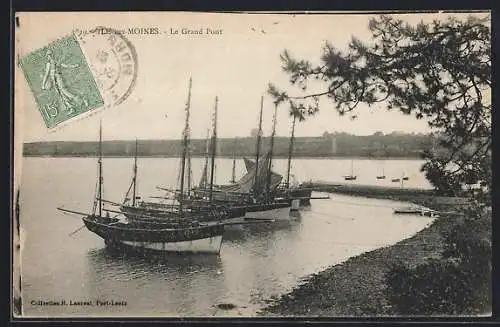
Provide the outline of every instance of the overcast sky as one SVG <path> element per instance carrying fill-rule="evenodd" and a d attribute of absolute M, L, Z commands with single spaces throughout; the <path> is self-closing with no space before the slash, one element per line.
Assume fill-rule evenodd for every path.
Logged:
<path fill-rule="evenodd" d="M 296 57 L 318 62 L 322 47 L 327 41 L 344 50 L 352 36 L 369 42 L 368 20 L 374 15 L 292 15 L 148 13 L 33 13 L 22 17 L 21 52 L 25 54 L 59 37 L 69 34 L 73 28 L 87 29 L 102 25 L 116 28 L 141 27 L 157 27 L 161 30 L 210 28 L 223 30 L 222 35 L 126 35 L 136 48 L 139 63 L 138 78 L 133 92 L 122 104 L 105 110 L 101 113 L 70 124 L 54 132 L 47 131 L 24 80 L 17 82 L 16 91 L 24 92 L 22 105 L 24 125 L 24 140 L 28 142 L 44 140 L 96 140 L 100 117 L 103 123 L 104 139 L 152 139 L 179 138 L 182 131 L 189 76 L 193 78 L 191 113 L 192 136 L 204 138 L 209 127 L 215 95 L 219 97 L 219 126 L 218 133 L 220 137 L 247 136 L 257 126 L 261 95 L 265 95 L 264 110 L 264 134 L 270 134 L 273 109 L 271 98 L 265 92 L 270 81 L 287 90 L 289 78 L 281 71 L 280 54 L 286 48 Z M 428 132 L 427 123 L 402 114 L 395 110 L 388 112 L 383 104 L 370 108 L 360 105 L 356 120 L 338 116 L 331 102 L 321 101 L 321 110 L 316 116 L 297 126 L 296 136 L 319 136 L 325 131 L 336 131 L 364 135 L 380 131 L 387 133 L 397 130 L 407 132 Z M 284 106 L 278 113 L 277 134 L 285 136 L 290 133 L 290 122 L 287 115 L 287 110 Z M 416 24 L 421 20 L 445 19 L 449 13 L 399 15 L 404 19 Z M 452 14 L 464 18 L 465 14 Z"/>

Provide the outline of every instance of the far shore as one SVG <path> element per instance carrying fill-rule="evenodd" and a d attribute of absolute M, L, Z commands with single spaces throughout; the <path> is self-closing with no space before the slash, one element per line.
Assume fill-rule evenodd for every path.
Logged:
<path fill-rule="evenodd" d="M 274 299 L 270 299 L 267 306 L 258 313 L 263 316 L 333 316 L 337 317 L 348 316 L 393 316 L 397 314 L 390 305 L 384 293 L 385 286 L 384 275 L 394 263 L 401 262 L 413 265 L 421 263 L 430 258 L 440 258 L 444 245 L 441 232 L 451 229 L 460 217 L 452 215 L 443 214 L 428 226 L 414 235 L 393 245 L 373 250 L 351 258 L 344 262 L 330 267 L 318 273 L 312 275 L 290 292 Z M 442 212 L 459 210 L 460 206 L 467 205 L 469 200 L 462 198 L 436 197 L 431 194 L 424 194 L 426 191 L 416 193 L 412 191 L 406 192 L 403 188 L 398 191 L 377 187 L 378 191 L 373 192 L 373 188 L 353 185 L 332 185 L 322 184 L 313 186 L 316 191 L 347 194 L 358 196 L 380 198 L 409 202 Z"/>
<path fill-rule="evenodd" d="M 375 157 L 361 156 L 327 155 L 323 156 L 317 155 L 319 156 L 293 156 L 292 160 L 301 159 L 326 160 L 334 159 L 339 160 L 375 160 L 379 161 L 386 160 L 422 160 L 419 156 L 397 157 Z M 97 155 L 64 154 L 58 155 L 46 155 L 24 154 L 22 156 L 31 158 L 33 157 L 48 158 L 97 158 Z M 180 155 L 139 155 L 138 158 L 180 158 Z M 135 156 L 127 155 L 108 155 L 104 154 L 102 158 L 132 158 Z M 249 155 L 235 155 L 235 159 L 241 159 L 245 157 L 251 159 L 256 155 L 251 154 Z M 217 155 L 217 158 L 232 159 L 233 155 Z M 288 155 L 274 155 L 274 159 L 287 159 Z M 191 155 L 192 158 L 204 158 L 204 155 Z"/>

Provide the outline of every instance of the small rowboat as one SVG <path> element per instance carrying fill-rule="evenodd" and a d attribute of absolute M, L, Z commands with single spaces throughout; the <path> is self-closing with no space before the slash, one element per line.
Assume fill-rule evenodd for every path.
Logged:
<path fill-rule="evenodd" d="M 431 217 L 435 217 L 439 216 L 437 211 L 426 208 L 420 207 L 401 207 L 403 208 L 398 208 L 394 210 L 394 214 L 409 214 L 425 216 Z"/>

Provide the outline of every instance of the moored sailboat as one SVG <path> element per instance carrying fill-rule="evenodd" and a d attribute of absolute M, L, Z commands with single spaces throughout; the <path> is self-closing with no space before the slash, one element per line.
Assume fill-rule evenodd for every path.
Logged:
<path fill-rule="evenodd" d="M 276 190 L 275 194 L 275 198 L 298 200 L 299 206 L 305 206 L 310 204 L 312 189 L 306 186 L 301 184 L 297 185 L 292 185 L 291 180 L 291 163 L 293 152 L 295 129 L 296 116 L 294 114 L 293 119 L 291 136 L 289 146 L 287 166 L 287 176 L 284 185 L 282 185 L 278 182 L 276 186 Z M 244 160 L 247 171 L 250 171 L 255 166 L 254 162 L 244 157 Z M 282 176 L 272 171 L 271 172 L 272 180 L 277 181 L 282 179 Z M 291 209 L 294 210 L 298 209 L 295 201 Z"/>
<path fill-rule="evenodd" d="M 354 170 L 353 166 L 354 166 L 353 160 L 351 160 L 351 171 L 349 175 L 345 175 L 344 178 L 344 180 L 349 181 L 356 180 L 357 178 L 356 174 L 355 176 L 354 174 Z"/>
<path fill-rule="evenodd" d="M 257 203 L 253 206 L 262 207 L 277 214 L 276 220 L 281 221 L 288 221 L 291 219 L 290 212 L 292 205 L 294 201 L 287 198 L 277 198 L 276 193 L 283 176 L 273 173 L 272 169 L 273 165 L 274 139 L 276 134 L 277 114 L 277 105 L 275 102 L 273 120 L 273 125 L 270 140 L 269 150 L 264 158 L 264 169 L 261 175 L 258 174 L 259 168 L 260 140 L 262 133 L 262 120 L 263 96 L 261 99 L 261 108 L 259 122 L 259 129 L 256 153 L 256 163 L 255 167 L 256 173 L 254 185 L 252 189 L 254 198 Z M 261 176 L 265 177 L 265 181 L 262 181 L 259 177 Z M 251 211 L 251 207 L 246 209 Z"/>
<path fill-rule="evenodd" d="M 403 187 L 404 183 L 404 181 L 408 181 L 409 179 L 410 178 L 403 173 L 401 177 L 402 178 L 394 178 L 390 180 L 393 182 L 401 182 L 401 187 Z"/>
<path fill-rule="evenodd" d="M 275 185 L 276 192 L 275 193 L 275 198 L 283 199 L 298 200 L 300 206 L 307 206 L 311 204 L 310 200 L 315 199 L 312 195 L 312 188 L 308 187 L 307 183 L 292 183 L 291 174 L 287 174 L 290 181 L 283 184 L 280 181 L 283 177 L 279 174 L 273 171 L 272 174 L 272 185 Z M 255 168 L 255 162 L 247 158 L 244 158 L 245 166 L 248 172 Z M 317 199 L 325 199 L 323 197 L 319 198 Z"/>
<path fill-rule="evenodd" d="M 141 201 L 135 202 L 136 197 L 134 196 L 130 204 L 128 193 L 132 190 L 134 195 L 137 180 L 136 176 L 137 172 L 137 158 L 134 162 L 134 173 L 131 186 L 128 191 L 124 201 L 120 206 L 120 209 L 130 221 L 138 222 L 142 222 L 146 221 L 159 223 L 168 222 L 176 222 L 187 217 L 195 218 L 201 221 L 221 221 L 227 218 L 236 217 L 240 217 L 244 215 L 243 210 L 235 210 L 221 206 L 216 206 L 213 201 L 206 202 L 201 205 L 197 205 L 193 199 L 193 194 L 191 186 L 190 142 L 189 133 L 189 114 L 191 94 L 191 85 L 190 83 L 186 113 L 185 127 L 183 133 L 183 149 L 181 162 L 180 183 L 180 190 L 174 190 L 174 197 L 171 199 L 172 203 L 166 203 L 167 197 L 161 197 L 161 202 Z M 202 177 L 206 185 L 206 170 Z"/>
<path fill-rule="evenodd" d="M 382 174 L 375 177 L 379 180 L 386 179 L 385 171 L 384 167 L 384 163 L 382 163 L 383 167 L 382 165 Z"/>
<path fill-rule="evenodd" d="M 151 217 L 142 213 L 134 217 L 139 218 L 146 218 L 141 221 L 125 221 L 116 217 L 110 217 L 108 212 L 119 212 L 103 208 L 102 146 L 102 127 L 100 127 L 99 134 L 98 185 L 92 213 L 87 214 L 71 210 L 59 209 L 66 212 L 85 215 L 82 219 L 87 229 L 102 238 L 107 246 L 138 251 L 182 252 L 201 253 L 220 253 L 224 228 L 223 224 L 203 224 L 194 216 L 186 215 L 181 202 L 176 209 L 179 219 L 158 222 L 146 220 Z M 186 155 L 185 138 L 181 172 L 183 176 Z M 188 121 L 190 92 L 189 90 L 188 102 L 186 112 L 186 121 Z M 181 181 L 181 194 L 184 186 Z M 191 88 L 191 78 L 189 83 Z M 102 214 L 106 211 L 106 215 Z"/>
<path fill-rule="evenodd" d="M 245 210 L 244 220 L 286 220 L 290 219 L 290 201 L 284 199 L 281 201 L 275 201 L 273 194 L 274 194 L 282 179 L 281 175 L 271 173 L 273 141 L 274 140 L 276 124 L 276 113 L 275 111 L 273 130 L 271 138 L 271 144 L 269 150 L 263 158 L 260 157 L 262 126 L 263 96 L 262 98 L 259 119 L 259 130 L 257 138 L 256 153 L 256 163 L 253 168 L 248 170 L 246 174 L 234 183 L 226 185 L 215 185 L 212 177 L 208 188 L 197 188 L 192 192 L 200 201 L 207 200 L 208 194 L 211 194 L 211 198 L 215 203 L 222 204 L 230 208 L 230 210 Z M 212 160 L 211 170 L 214 171 L 215 146 L 212 146 Z M 216 136 L 216 130 L 214 127 L 214 132 L 212 136 L 212 145 L 217 141 Z"/>
<path fill-rule="evenodd" d="M 287 196 L 299 200 L 299 205 L 304 205 L 302 206 L 310 205 L 310 201 L 312 193 L 312 189 L 310 188 L 304 187 L 304 185 L 291 185 L 291 164 L 293 153 L 294 148 L 295 132 L 295 126 L 297 117 L 293 113 L 292 128 L 291 135 L 289 144 L 289 148 L 287 166 L 287 176 L 285 186 L 285 188 L 280 190 Z"/>

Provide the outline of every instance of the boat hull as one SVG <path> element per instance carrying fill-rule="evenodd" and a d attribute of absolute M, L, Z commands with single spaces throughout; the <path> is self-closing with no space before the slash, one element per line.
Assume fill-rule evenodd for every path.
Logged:
<path fill-rule="evenodd" d="M 217 224 L 206 226 L 200 226 L 176 228 L 150 227 L 148 228 L 138 225 L 126 226 L 130 224 L 108 224 L 97 219 L 85 217 L 83 221 L 88 230 L 103 238 L 106 244 L 111 246 L 118 245 L 131 247 L 137 249 L 152 250 L 162 252 L 208 253 L 219 253 L 222 242 L 222 236 L 224 232 L 224 226 Z"/>
<path fill-rule="evenodd" d="M 127 218 L 135 220 L 139 220 L 154 221 L 160 219 L 164 220 L 165 219 L 172 219 L 181 218 L 178 212 L 164 208 L 156 207 L 158 208 L 144 207 L 123 205 L 120 206 L 120 210 Z"/>
<path fill-rule="evenodd" d="M 163 209 L 160 205 L 155 208 L 138 207 L 122 205 L 119 210 L 131 221 L 149 221 L 154 222 L 175 221 L 182 220 L 178 212 L 172 210 L 166 205 Z M 200 221 L 213 220 L 219 220 L 225 217 L 230 218 L 243 217 L 245 213 L 245 207 L 232 207 L 224 206 L 226 207 L 204 208 L 199 204 L 186 204 L 186 209 L 189 209 L 184 213 L 188 217 L 197 217 Z"/>
<path fill-rule="evenodd" d="M 287 203 L 278 203 L 274 204 L 256 205 L 251 205 L 246 207 L 245 219 L 254 219 L 256 220 L 261 219 L 265 220 L 274 219 L 275 221 L 282 220 L 290 220 L 290 210 L 291 206 Z"/>
<path fill-rule="evenodd" d="M 141 250 L 151 252 L 161 252 L 184 253 L 219 253 L 222 243 L 223 236 L 215 236 L 206 238 L 188 241 L 172 242 L 149 242 L 127 241 L 108 241 L 107 245 L 115 248 L 119 248 Z"/>

